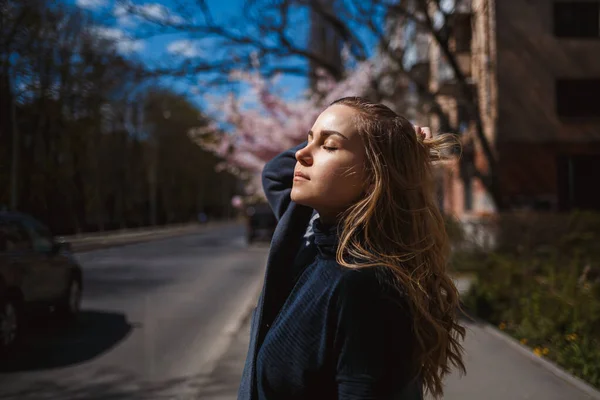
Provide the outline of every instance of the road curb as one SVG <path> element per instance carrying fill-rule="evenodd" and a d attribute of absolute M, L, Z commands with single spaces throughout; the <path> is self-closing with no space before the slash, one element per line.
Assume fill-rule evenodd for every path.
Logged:
<path fill-rule="evenodd" d="M 111 238 L 144 235 L 159 232 L 164 232 L 176 230 L 181 230 L 202 225 L 198 223 L 187 223 L 183 224 L 178 224 L 155 226 L 150 226 L 141 228 L 119 229 L 103 231 L 89 232 L 79 234 L 67 235 L 57 235 L 69 241 L 76 242 L 81 242 L 106 239 L 107 238 Z"/>
<path fill-rule="evenodd" d="M 223 330 L 223 338 L 218 345 L 219 349 L 206 361 L 201 370 L 201 375 L 211 375 L 215 370 L 219 362 L 227 352 L 238 334 L 246 322 L 251 316 L 257 304 L 261 292 L 264 279 L 264 270 L 255 282 L 252 283 L 252 288 L 249 295 L 239 308 L 230 322 Z"/>
<path fill-rule="evenodd" d="M 511 336 L 501 331 L 494 326 L 484 321 L 477 321 L 481 323 L 484 331 L 489 334 L 500 340 L 553 374 L 586 394 L 595 400 L 600 400 L 600 391 L 581 379 L 568 372 L 550 360 L 538 356 L 533 353 L 532 349 L 522 344 L 517 340 Z"/>
<path fill-rule="evenodd" d="M 144 232 L 116 233 L 114 235 L 98 236 L 69 240 L 73 253 L 81 253 L 113 247 L 129 245 L 163 239 L 171 238 L 192 233 L 201 233 L 211 228 L 219 228 L 239 224 L 235 221 L 224 221 L 222 222 L 217 222 L 201 225 L 191 225 L 179 228 L 170 228 L 142 231 Z"/>
<path fill-rule="evenodd" d="M 244 303 L 240 310 L 242 310 L 238 315 L 233 321 L 234 322 L 225 327 L 224 332 L 225 334 L 233 337 L 240 331 L 244 324 L 247 320 L 252 314 L 257 305 L 261 290 L 262 290 L 263 277 L 261 274 L 261 277 L 254 285 L 253 295 L 249 296 L 248 300 Z"/>

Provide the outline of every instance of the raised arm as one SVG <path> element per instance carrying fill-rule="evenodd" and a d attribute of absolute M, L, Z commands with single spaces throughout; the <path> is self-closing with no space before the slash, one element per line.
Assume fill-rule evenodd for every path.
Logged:
<path fill-rule="evenodd" d="M 296 162 L 295 155 L 296 151 L 306 146 L 307 141 L 278 155 L 266 164 L 262 173 L 262 180 L 263 188 L 269 203 L 277 219 L 280 219 L 287 209 L 291 202 L 290 195 L 293 182 L 294 170 Z"/>

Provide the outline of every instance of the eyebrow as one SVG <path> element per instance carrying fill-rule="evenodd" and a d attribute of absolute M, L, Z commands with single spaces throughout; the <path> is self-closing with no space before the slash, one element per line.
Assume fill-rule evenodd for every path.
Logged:
<path fill-rule="evenodd" d="M 334 135 L 339 136 L 346 140 L 348 140 L 348 138 L 339 132 L 332 130 L 322 130 L 320 133 L 321 135 L 326 137 Z M 310 130 L 309 129 L 308 136 L 313 136 L 314 134 L 312 130 Z"/>

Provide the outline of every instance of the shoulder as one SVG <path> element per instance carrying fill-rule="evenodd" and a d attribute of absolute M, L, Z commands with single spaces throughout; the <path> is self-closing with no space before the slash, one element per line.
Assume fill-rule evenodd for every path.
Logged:
<path fill-rule="evenodd" d="M 383 267 L 367 267 L 362 269 L 345 271 L 339 278 L 335 294 L 336 343 L 351 341 L 359 347 L 370 346 L 378 346 L 372 342 L 386 343 L 390 350 L 394 347 L 389 341 L 395 342 L 400 337 L 406 344 L 410 337 L 412 328 L 410 307 L 407 299 L 394 284 L 387 269 Z"/>
<path fill-rule="evenodd" d="M 382 290 L 388 290 L 394 286 L 395 280 L 391 269 L 383 266 L 377 266 L 357 268 L 351 268 L 343 267 L 338 264 L 338 266 L 341 270 L 338 284 L 341 289 L 351 291 L 373 290 L 378 292 Z"/>
<path fill-rule="evenodd" d="M 338 291 L 341 293 L 345 293 L 352 294 L 358 292 L 362 292 L 366 290 L 373 291 L 377 291 L 381 283 L 378 276 L 381 272 L 381 268 L 375 267 L 358 268 L 354 269 L 344 267 L 337 265 L 341 270 L 338 282 Z"/>
<path fill-rule="evenodd" d="M 336 287 L 335 293 L 336 301 L 339 306 L 355 307 L 359 306 L 363 308 L 371 305 L 375 306 L 385 304 L 395 304 L 404 307 L 406 300 L 402 293 L 402 289 L 398 286 L 390 269 L 382 266 L 368 267 L 356 269 L 345 268 L 340 266 L 343 270 L 340 274 Z"/>

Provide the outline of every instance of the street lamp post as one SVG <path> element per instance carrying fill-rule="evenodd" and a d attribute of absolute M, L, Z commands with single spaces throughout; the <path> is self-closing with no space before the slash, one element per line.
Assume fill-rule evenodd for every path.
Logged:
<path fill-rule="evenodd" d="M 12 147 L 11 168 L 10 187 L 11 185 L 10 196 L 10 207 L 12 210 L 16 210 L 18 206 L 18 176 L 20 148 L 19 144 L 20 144 L 19 130 L 17 126 L 15 100 L 11 95 L 11 109 L 12 131 Z"/>

